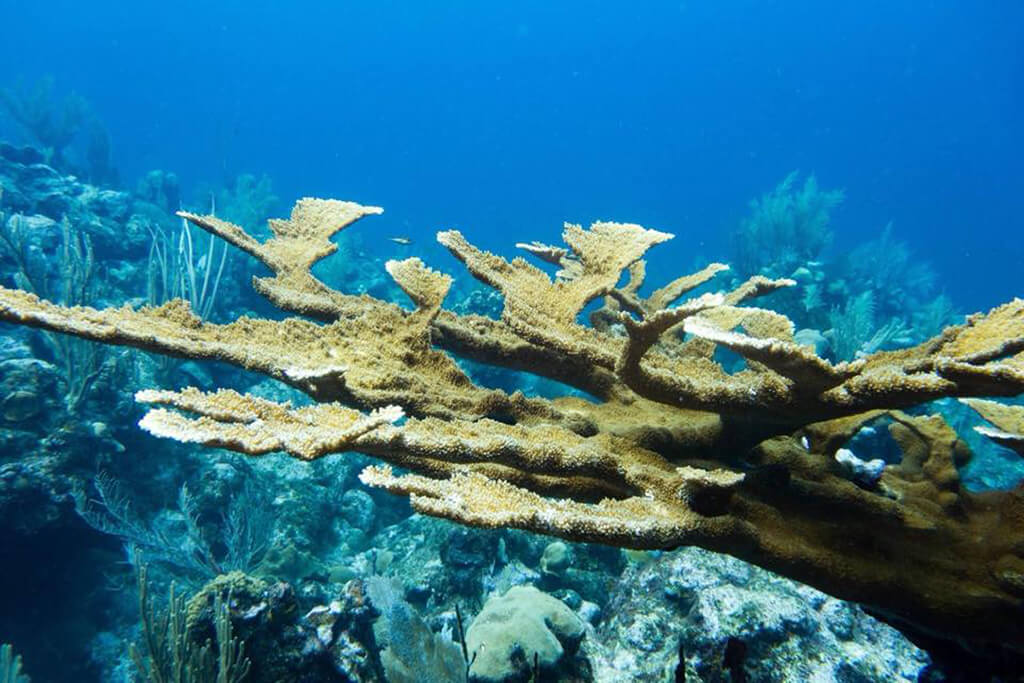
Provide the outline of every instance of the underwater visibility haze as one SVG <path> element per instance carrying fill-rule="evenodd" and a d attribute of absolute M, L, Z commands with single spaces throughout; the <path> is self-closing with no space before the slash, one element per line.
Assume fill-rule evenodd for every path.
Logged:
<path fill-rule="evenodd" d="M 0 2 L 6 30 L 0 52 L 0 681 L 1024 681 L 1024 311 L 1020 197 L 1024 191 L 1024 6 L 1015 2 L 467 2 Z"/>

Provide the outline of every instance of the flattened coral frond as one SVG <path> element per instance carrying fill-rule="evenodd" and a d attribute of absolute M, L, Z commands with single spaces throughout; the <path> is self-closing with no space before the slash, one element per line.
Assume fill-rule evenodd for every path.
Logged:
<path fill-rule="evenodd" d="M 612 367 L 596 363 L 587 354 L 569 354 L 560 346 L 538 344 L 517 334 L 508 324 L 478 315 L 458 315 L 442 310 L 434 321 L 430 336 L 435 344 L 461 357 L 483 363 L 536 374 L 565 383 L 604 400 L 622 392 L 631 393 L 612 373 Z"/>
<path fill-rule="evenodd" d="M 334 235 L 364 216 L 382 213 L 382 209 L 344 201 L 304 198 L 296 202 L 289 219 L 270 219 L 269 224 L 273 237 L 262 243 L 247 234 L 241 227 L 213 216 L 206 216 L 180 211 L 179 216 L 241 248 L 259 259 L 278 274 L 309 269 L 318 261 L 336 251 L 337 247 L 329 239 Z"/>
<path fill-rule="evenodd" d="M 726 296 L 726 303 L 733 306 L 752 298 L 756 298 L 787 287 L 796 286 L 796 281 L 787 278 L 773 279 L 762 276 L 753 276 L 744 282 Z"/>
<path fill-rule="evenodd" d="M 689 328 L 727 332 L 742 328 L 745 335 L 760 339 L 772 339 L 789 342 L 793 342 L 794 328 L 793 323 L 785 316 L 770 310 L 750 307 L 740 307 L 733 305 L 725 305 L 726 296 L 722 296 L 722 305 L 702 312 L 700 316 L 690 321 L 686 331 L 697 336 L 702 336 Z"/>
<path fill-rule="evenodd" d="M 385 265 L 386 270 L 416 305 L 419 309 L 433 318 L 437 313 L 452 284 L 451 276 L 434 270 L 426 266 L 419 258 L 413 257 L 402 261 L 394 260 L 387 261 Z"/>
<path fill-rule="evenodd" d="M 722 330 L 702 320 L 692 320 L 684 325 L 686 332 L 734 351 L 751 361 L 755 361 L 782 376 L 797 382 L 801 390 L 822 391 L 838 384 L 852 373 L 836 368 L 806 347 L 787 340 L 768 336 L 762 337 Z"/>
<path fill-rule="evenodd" d="M 195 418 L 168 409 L 151 409 L 140 422 L 140 426 L 156 436 L 228 449 L 251 455 L 261 455 L 275 451 L 283 451 L 297 458 L 309 460 L 348 449 L 358 438 L 379 427 L 399 420 L 404 414 L 399 406 L 387 406 L 367 414 L 333 403 L 323 403 L 299 409 L 228 390 L 206 393 L 193 388 L 178 391 L 141 391 L 136 394 L 136 401 L 167 406 L 199 415 Z"/>
<path fill-rule="evenodd" d="M 262 243 L 246 233 L 241 227 L 215 217 L 182 212 L 178 214 L 198 227 L 221 237 L 259 259 L 275 273 L 273 278 L 254 278 L 254 288 L 276 305 L 284 309 L 327 320 L 333 320 L 359 308 L 364 301 L 360 298 L 347 296 L 329 288 L 313 276 L 310 270 L 316 262 L 335 252 L 338 248 L 329 240 L 333 235 L 365 216 L 382 213 L 382 209 L 343 201 L 306 198 L 296 202 L 289 219 L 273 219 L 268 222 L 274 237 Z"/>
<path fill-rule="evenodd" d="M 634 224 L 594 223 L 588 231 L 576 225 L 566 224 L 564 238 L 580 262 L 580 272 L 571 278 L 552 282 L 544 272 L 518 258 L 510 262 L 498 256 L 475 248 L 457 231 L 440 232 L 437 240 L 460 259 L 477 278 L 500 291 L 505 297 L 504 319 L 520 334 L 539 343 L 557 341 L 557 335 L 564 337 L 568 344 L 581 341 L 582 336 L 574 319 L 589 301 L 613 291 L 623 270 L 639 259 L 651 246 L 671 238 L 668 234 L 646 229 Z M 554 327 L 555 334 L 545 334 Z"/>
<path fill-rule="evenodd" d="M 1018 298 L 992 310 L 987 314 L 976 314 L 969 317 L 966 324 L 950 329 L 951 334 L 944 334 L 939 338 L 943 340 L 941 347 L 935 354 L 965 363 L 977 365 L 1019 354 L 1024 350 L 1024 300 Z"/>
<path fill-rule="evenodd" d="M 1024 337 L 1003 337 L 999 343 L 986 342 L 987 334 L 1016 334 L 1020 331 L 1007 321 L 1017 321 L 1024 303 L 1019 299 L 992 311 L 996 321 L 990 324 L 987 315 L 974 315 L 967 325 L 947 328 L 941 336 L 910 349 L 877 352 L 854 362 L 833 365 L 810 350 L 791 341 L 791 327 L 783 316 L 759 309 L 712 309 L 687 319 L 684 328 L 688 333 L 734 351 L 757 364 L 746 373 L 729 376 L 694 363 L 693 357 L 660 358 L 653 352 L 646 357 L 639 374 L 623 378 L 639 395 L 680 406 L 729 413 L 759 405 L 763 412 L 790 420 L 799 415 L 803 424 L 879 408 L 901 408 L 948 396 L 981 395 L 1015 395 L 1024 391 L 1024 354 L 1017 351 L 1024 343 Z M 749 404 L 736 389 L 743 384 L 754 399 Z M 736 321 L 753 334 L 727 329 Z M 1016 356 L 1005 357 L 999 354 L 1018 352 Z"/>
<path fill-rule="evenodd" d="M 61 307 L 25 292 L 0 288 L 0 319 L 113 344 L 119 344 L 175 356 L 227 362 L 278 379 L 324 401 L 341 400 L 369 409 L 398 403 L 414 414 L 459 415 L 475 417 L 491 414 L 520 416 L 529 414 L 556 415 L 545 403 L 474 386 L 449 356 L 430 347 L 428 331 L 417 320 L 403 313 L 397 306 L 368 299 L 360 316 L 324 325 L 292 317 L 281 321 L 243 318 L 225 325 L 204 322 L 192 314 L 186 301 L 174 300 L 156 308 L 98 310 L 86 307 Z"/>
<path fill-rule="evenodd" d="M 604 305 L 606 309 L 616 310 L 619 304 L 624 309 L 644 318 L 649 317 L 668 307 L 683 295 L 707 282 L 719 273 L 730 269 L 726 264 L 712 263 L 700 271 L 680 277 L 659 289 L 646 298 L 640 298 L 638 291 L 646 276 L 644 261 L 638 261 L 629 267 L 629 281 L 623 286 L 612 290 Z"/>
<path fill-rule="evenodd" d="M 569 258 L 569 252 L 567 248 L 540 243 L 542 242 L 534 241 L 529 243 L 515 243 L 516 248 L 522 249 L 530 253 L 545 262 L 564 267 L 566 259 Z"/>
<path fill-rule="evenodd" d="M 393 464 L 435 477 L 448 476 L 461 471 L 471 471 L 507 481 L 544 495 L 555 495 L 587 500 L 603 497 L 626 498 L 646 490 L 670 488 L 675 485 L 672 470 L 660 457 L 624 439 L 605 434 L 587 438 L 555 424 L 509 425 L 491 420 L 441 422 L 433 417 L 420 420 L 411 419 L 395 432 L 383 431 L 368 435 L 359 441 L 359 450 L 378 456 Z"/>
<path fill-rule="evenodd" d="M 995 401 L 968 398 L 960 400 L 971 407 L 984 419 L 991 423 L 995 427 L 979 426 L 975 427 L 976 431 L 999 444 L 1015 451 L 1020 455 L 1024 455 L 1024 407 L 999 403 Z"/>
<path fill-rule="evenodd" d="M 570 254 L 568 249 L 534 241 L 530 243 L 516 243 L 516 247 L 528 252 L 545 262 L 560 266 L 556 274 L 556 280 L 564 282 L 572 280 L 580 276 L 582 272 L 582 265 L 576 257 Z"/>
<path fill-rule="evenodd" d="M 635 295 L 643 276 L 642 262 L 629 260 L 661 238 L 640 239 L 635 251 L 615 261 L 592 259 L 605 265 L 589 276 L 602 282 L 602 288 L 582 287 L 588 276 L 587 259 L 580 258 L 583 274 L 569 282 L 551 282 L 545 274 L 520 260 L 510 262 L 472 247 L 459 233 L 442 233 L 438 239 L 452 250 L 478 278 L 505 294 L 504 320 L 514 334 L 535 347 L 534 358 L 553 352 L 563 355 L 566 364 L 581 363 L 616 371 L 617 378 L 641 396 L 683 408 L 711 411 L 791 424 L 792 428 L 815 421 L 860 413 L 875 408 L 899 408 L 945 396 L 993 393 L 1008 395 L 1024 392 L 1024 327 L 1019 300 L 969 320 L 966 326 L 947 329 L 942 336 L 913 349 L 897 352 L 878 352 L 856 362 L 834 365 L 794 342 L 792 321 L 771 310 L 736 306 L 740 303 L 797 283 L 792 280 L 753 276 L 712 305 L 705 297 L 672 309 L 657 308 L 671 297 L 705 281 L 722 269 L 715 264 L 698 273 L 675 281 L 645 301 Z M 604 308 L 601 331 L 576 324 L 574 315 L 601 290 L 641 320 Z M 748 370 L 731 376 L 711 358 L 714 345 L 728 348 L 748 359 Z M 591 236 L 577 226 L 567 226 L 566 238 L 577 254 Z M 630 338 L 626 344 L 604 330 L 609 321 L 623 323 Z M 682 344 L 668 331 L 683 320 L 683 329 L 694 338 Z M 625 266 L 631 268 L 631 281 L 617 290 L 612 284 Z M 553 258 L 568 258 L 552 246 L 542 250 Z M 594 242 L 607 247 L 600 235 Z"/>
<path fill-rule="evenodd" d="M 721 263 L 712 263 L 698 272 L 680 277 L 652 293 L 646 302 L 649 310 L 655 311 L 666 308 L 682 296 L 709 281 L 719 273 L 729 270 L 729 266 Z"/>
<path fill-rule="evenodd" d="M 530 343 L 555 349 L 561 353 L 585 359 L 588 364 L 598 364 L 610 369 L 614 364 L 614 352 L 608 349 L 608 341 L 592 330 L 576 324 L 575 317 L 589 301 L 614 287 L 621 271 L 594 274 L 553 282 L 546 273 L 520 258 L 509 261 L 471 245 L 457 230 L 438 233 L 438 241 L 463 262 L 476 278 L 500 291 L 504 297 L 503 321 L 516 336 Z"/>
<path fill-rule="evenodd" d="M 688 509 L 682 501 L 668 502 L 651 497 L 632 497 L 620 500 L 607 498 L 595 503 L 583 503 L 568 499 L 547 498 L 512 484 L 469 471 L 458 471 L 446 480 L 414 475 L 396 476 L 390 467 L 371 467 L 359 474 L 363 483 L 409 497 L 413 508 L 422 513 L 485 528 L 518 528 L 583 541 L 595 541 L 640 549 L 651 549 L 671 547 L 726 533 L 736 522 L 726 517 L 704 517 Z"/>
<path fill-rule="evenodd" d="M 616 372 L 629 384 L 630 380 L 638 370 L 639 363 L 650 348 L 669 330 L 701 312 L 721 305 L 724 300 L 720 294 L 707 294 L 676 307 L 660 310 L 638 321 L 626 313 L 620 313 L 617 317 L 628 333 L 628 339 L 616 368 Z"/>

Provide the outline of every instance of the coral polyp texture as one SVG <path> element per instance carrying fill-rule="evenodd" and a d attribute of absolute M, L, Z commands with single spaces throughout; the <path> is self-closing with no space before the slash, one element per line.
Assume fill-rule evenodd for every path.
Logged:
<path fill-rule="evenodd" d="M 520 257 L 510 261 L 477 248 L 455 230 L 437 236 L 475 277 L 503 297 L 502 319 L 452 313 L 441 308 L 453 280 L 415 258 L 387 262 L 387 271 L 412 302 L 412 310 L 365 295 L 355 296 L 331 289 L 312 274 L 312 266 L 335 251 L 332 235 L 379 209 L 337 200 L 302 199 L 287 220 L 272 220 L 266 242 L 216 217 L 182 214 L 188 221 L 251 254 L 272 271 L 252 281 L 257 292 L 294 316 L 279 320 L 242 318 L 228 324 L 204 323 L 180 299 L 156 308 L 64 308 L 22 291 L 0 288 L 0 318 L 9 321 L 174 356 L 222 361 L 284 381 L 315 399 L 315 405 L 296 407 L 229 391 L 141 391 L 137 399 L 153 406 L 140 424 L 156 435 L 259 455 L 278 450 L 306 460 L 346 451 L 364 452 L 385 462 L 362 472 L 364 483 L 409 496 L 416 511 L 479 527 L 515 527 L 572 539 L 643 549 L 696 545 L 727 553 L 857 602 L 922 633 L 1024 650 L 1024 499 L 1019 491 L 968 492 L 957 474 L 971 456 L 967 446 L 941 418 L 909 415 L 902 410 L 940 397 L 1013 396 L 1024 392 L 1024 301 L 1016 299 L 913 348 L 873 353 L 851 362 L 831 363 L 795 341 L 791 320 L 751 302 L 794 281 L 755 276 L 729 290 L 687 297 L 727 267 L 716 263 L 641 296 L 646 251 L 673 236 L 631 224 L 565 225 L 565 247 L 523 243 L 526 252 L 559 269 L 554 278 Z M 476 386 L 452 356 L 555 379 L 590 395 L 543 399 Z M 876 476 L 857 479 L 835 456 L 867 423 L 885 424 L 903 457 Z M 996 404 L 972 403 L 1002 430 L 1021 420 Z M 744 360 L 734 372 L 718 362 L 723 348 Z"/>

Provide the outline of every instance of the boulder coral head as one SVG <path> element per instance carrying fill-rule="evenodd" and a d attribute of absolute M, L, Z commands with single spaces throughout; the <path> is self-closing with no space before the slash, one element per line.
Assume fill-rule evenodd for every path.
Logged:
<path fill-rule="evenodd" d="M 469 680 L 484 683 L 502 683 L 506 681 L 524 680 L 533 672 L 534 666 L 549 676 L 561 670 L 567 674 L 572 668 L 573 657 L 585 634 L 583 621 L 561 601 L 531 586 L 514 586 L 503 595 L 490 597 L 466 632 L 466 646 L 470 655 Z"/>

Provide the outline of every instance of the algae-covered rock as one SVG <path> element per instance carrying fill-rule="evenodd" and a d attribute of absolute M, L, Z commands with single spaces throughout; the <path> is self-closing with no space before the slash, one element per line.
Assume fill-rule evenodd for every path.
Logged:
<path fill-rule="evenodd" d="M 301 683 L 311 681 L 330 683 L 384 680 L 373 653 L 375 649 L 372 627 L 376 612 L 365 595 L 361 581 L 350 581 L 339 592 L 329 596 L 325 604 L 315 604 L 311 609 L 288 583 L 267 581 L 235 571 L 216 577 L 187 602 L 186 624 L 189 636 L 196 645 L 216 641 L 215 597 L 220 596 L 231 622 L 233 635 L 244 645 L 244 655 L 252 664 L 245 683 Z"/>
<path fill-rule="evenodd" d="M 233 571 L 218 576 L 207 583 L 188 601 L 187 608 L 186 624 L 189 630 L 193 632 L 204 627 L 212 633 L 214 616 L 212 612 L 215 596 L 219 595 L 228 602 L 232 613 L 232 617 L 250 621 L 271 610 L 270 590 L 271 584 L 258 578 L 250 576 L 240 571 Z M 290 589 L 284 592 L 288 595 L 288 611 L 294 611 L 293 599 Z M 275 603 L 279 612 L 282 606 Z"/>
<path fill-rule="evenodd" d="M 545 574 L 555 576 L 562 576 L 568 568 L 572 565 L 573 559 L 572 551 L 566 543 L 560 541 L 556 541 L 547 545 L 544 550 L 540 562 L 540 569 Z"/>
<path fill-rule="evenodd" d="M 608 592 L 611 596 L 603 617 L 582 647 L 591 662 L 596 680 L 667 681 L 685 670 L 686 681 L 733 681 L 741 671 L 747 680 L 782 683 L 788 681 L 916 681 L 928 662 L 928 657 L 894 629 L 868 616 L 859 608 L 730 557 L 694 548 L 651 556 L 646 562 L 631 565 Z"/>
<path fill-rule="evenodd" d="M 453 575 L 453 580 L 456 585 L 473 585 L 481 574 L 494 564 L 494 559 L 498 553 L 499 534 L 482 534 L 470 529 L 456 527 L 451 529 L 440 550 L 440 556 L 443 563 Z"/>
<path fill-rule="evenodd" d="M 490 598 L 467 631 L 466 641 L 472 663 L 469 670 L 470 680 L 490 683 L 528 680 L 533 671 L 535 660 L 546 680 L 560 673 L 570 673 L 574 666 L 573 658 L 584 635 L 584 625 L 578 616 L 559 600 L 531 586 L 517 586 L 508 590 L 503 596 Z"/>
<path fill-rule="evenodd" d="M 42 430 L 53 427 L 55 422 L 63 413 L 62 397 L 65 390 L 64 381 L 56 367 L 50 363 L 33 358 L 13 358 L 0 361 L 0 425 Z"/>

